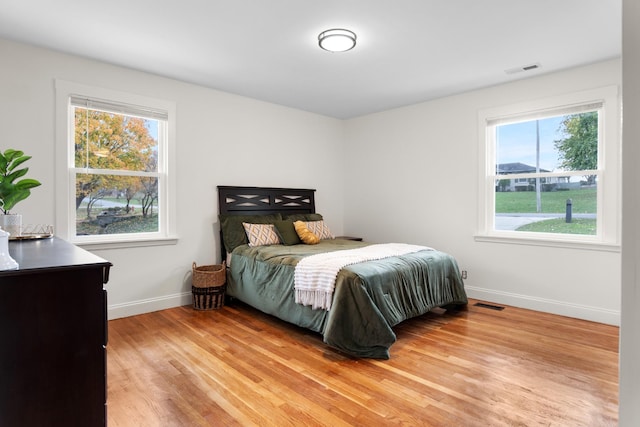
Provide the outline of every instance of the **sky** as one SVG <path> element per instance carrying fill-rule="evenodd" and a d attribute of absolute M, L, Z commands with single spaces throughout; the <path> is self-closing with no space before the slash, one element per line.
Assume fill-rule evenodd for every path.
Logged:
<path fill-rule="evenodd" d="M 496 163 L 499 164 L 519 162 L 535 167 L 536 163 L 536 120 L 502 125 L 497 126 Z M 558 132 L 560 124 L 565 116 L 558 116 L 550 118 L 539 119 L 540 149 L 540 168 L 550 171 L 559 171 L 558 153 L 554 146 L 554 141 L 562 138 L 562 134 Z"/>
<path fill-rule="evenodd" d="M 149 130 L 149 134 L 153 139 L 157 141 L 158 139 L 158 121 L 156 120 L 149 119 L 145 119 L 145 127 Z"/>

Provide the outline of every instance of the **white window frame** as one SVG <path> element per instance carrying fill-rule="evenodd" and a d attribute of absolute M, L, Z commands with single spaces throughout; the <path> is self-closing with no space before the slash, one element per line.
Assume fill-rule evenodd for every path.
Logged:
<path fill-rule="evenodd" d="M 176 109 L 175 102 L 148 97 L 130 93 L 60 80 L 55 80 L 56 100 L 56 205 L 55 234 L 71 243 L 95 249 L 173 244 L 177 243 L 175 197 L 176 193 L 175 154 L 175 123 Z M 84 97 L 90 99 L 103 100 L 115 105 L 133 106 L 142 109 L 167 112 L 166 138 L 160 138 L 159 155 L 158 167 L 159 189 L 159 231 L 151 233 L 136 233 L 77 236 L 75 230 L 76 211 L 75 206 L 75 178 L 76 172 L 74 146 L 74 108 L 71 104 L 71 97 Z"/>
<path fill-rule="evenodd" d="M 478 178 L 478 218 L 477 231 L 474 237 L 477 241 L 564 247 L 618 252 L 620 248 L 621 163 L 620 118 L 621 104 L 618 86 L 609 86 L 544 99 L 480 110 L 478 116 L 478 132 L 480 140 Z M 495 130 L 496 123 L 524 120 L 533 120 L 537 117 L 548 116 L 550 112 L 575 108 L 586 105 L 602 103 L 599 115 L 600 144 L 598 155 L 597 235 L 585 235 L 495 230 L 495 182 L 494 178 L 496 169 Z"/>

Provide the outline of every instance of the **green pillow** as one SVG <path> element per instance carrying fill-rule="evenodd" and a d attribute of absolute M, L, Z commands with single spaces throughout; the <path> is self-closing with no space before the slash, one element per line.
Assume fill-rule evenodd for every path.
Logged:
<path fill-rule="evenodd" d="M 321 214 L 315 213 L 310 213 L 308 214 L 284 214 L 283 217 L 284 220 L 290 220 L 293 222 L 298 221 L 298 220 L 306 222 L 323 220 L 323 218 Z"/>
<path fill-rule="evenodd" d="M 276 233 L 283 245 L 294 245 L 302 243 L 300 239 L 291 220 L 280 220 L 278 221 L 274 221 L 273 223 Z"/>
<path fill-rule="evenodd" d="M 244 228 L 242 224 L 244 222 L 258 224 L 271 224 L 275 221 L 282 220 L 281 214 L 277 213 L 276 214 L 264 215 L 229 215 L 221 214 L 219 215 L 220 227 L 226 252 L 230 253 L 238 246 L 248 243 L 248 239 Z"/>

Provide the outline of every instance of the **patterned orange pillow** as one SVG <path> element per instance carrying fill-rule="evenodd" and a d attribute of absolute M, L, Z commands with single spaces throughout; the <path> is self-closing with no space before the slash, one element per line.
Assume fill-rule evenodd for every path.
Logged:
<path fill-rule="evenodd" d="M 307 221 L 306 226 L 311 232 L 318 236 L 320 240 L 327 239 L 333 239 L 335 238 L 328 227 L 322 219 L 318 221 Z"/>
<path fill-rule="evenodd" d="M 313 233 L 306 227 L 306 223 L 302 221 L 294 221 L 294 227 L 296 232 L 304 244 L 316 244 L 320 242 L 320 238 Z"/>

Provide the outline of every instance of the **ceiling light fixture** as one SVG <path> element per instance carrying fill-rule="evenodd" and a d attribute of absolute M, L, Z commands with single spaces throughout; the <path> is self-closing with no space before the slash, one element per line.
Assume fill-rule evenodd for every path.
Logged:
<path fill-rule="evenodd" d="M 342 52 L 350 50 L 354 48 L 356 44 L 356 34 L 351 31 L 344 29 L 329 29 L 319 34 L 318 38 L 320 47 L 325 50 L 333 52 Z"/>

